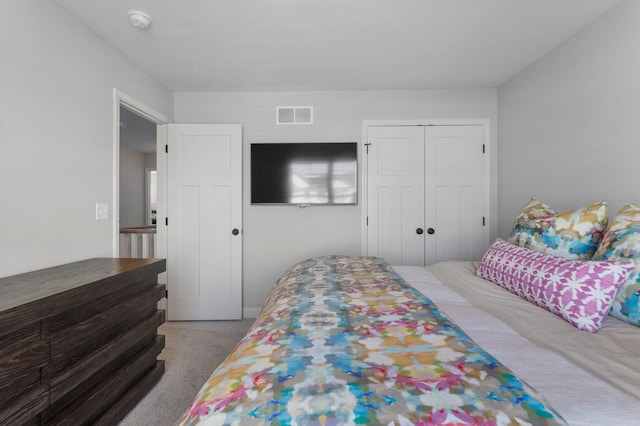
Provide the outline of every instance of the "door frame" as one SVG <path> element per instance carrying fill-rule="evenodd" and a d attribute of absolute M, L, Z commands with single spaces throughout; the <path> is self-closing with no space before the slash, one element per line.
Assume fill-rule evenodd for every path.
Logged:
<path fill-rule="evenodd" d="M 160 203 L 166 203 L 166 184 L 163 188 L 166 177 L 166 156 L 162 155 L 166 138 L 161 130 L 161 126 L 170 123 L 171 119 L 140 101 L 118 89 L 113 88 L 113 157 L 112 182 L 113 186 L 112 203 L 112 249 L 113 257 L 119 257 L 119 218 L 120 156 L 120 106 L 156 124 L 157 131 L 156 142 L 156 163 L 158 186 L 158 213 L 166 211 L 166 205 Z M 166 238 L 162 237 L 166 231 L 163 227 L 157 227 L 157 246 L 158 252 L 155 256 L 162 257 L 166 252 Z"/>
<path fill-rule="evenodd" d="M 368 128 L 380 126 L 446 126 L 479 125 L 483 126 L 483 136 L 485 143 L 486 153 L 484 167 L 484 184 L 487 189 L 484 198 L 484 215 L 487 219 L 489 237 L 489 241 L 495 239 L 496 231 L 496 220 L 491 213 L 497 209 L 497 192 L 495 186 L 497 179 L 495 170 L 492 166 L 493 147 L 494 143 L 491 138 L 490 125 L 491 119 L 411 119 L 407 120 L 363 120 L 361 148 L 362 155 L 360 180 L 362 184 L 360 201 L 362 206 L 362 213 L 361 222 L 362 226 L 361 239 L 361 251 L 362 255 L 368 255 L 368 234 L 367 230 L 368 204 L 368 158 L 366 154 L 368 139 Z"/>

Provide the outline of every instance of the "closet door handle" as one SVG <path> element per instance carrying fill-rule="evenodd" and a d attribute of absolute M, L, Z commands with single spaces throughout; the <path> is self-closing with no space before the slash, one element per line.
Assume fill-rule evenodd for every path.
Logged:
<path fill-rule="evenodd" d="M 433 235 L 435 232 L 436 231 L 432 228 L 429 228 L 428 227 L 427 232 L 429 235 Z"/>
<path fill-rule="evenodd" d="M 418 228 L 417 227 L 416 232 L 418 235 L 422 235 L 424 231 L 423 230 L 422 228 Z"/>
<path fill-rule="evenodd" d="M 234 236 L 239 234 L 239 230 L 236 228 L 235 227 L 232 231 L 232 233 Z"/>

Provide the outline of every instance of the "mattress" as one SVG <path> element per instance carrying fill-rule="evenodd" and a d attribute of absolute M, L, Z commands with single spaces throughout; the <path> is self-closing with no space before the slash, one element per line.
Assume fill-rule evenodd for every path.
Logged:
<path fill-rule="evenodd" d="M 594 334 L 579 330 L 552 314 L 515 296 L 496 285 L 475 276 L 472 262 L 444 262 L 429 267 L 397 266 L 393 267 L 405 280 L 430 299 L 477 343 L 511 369 L 515 374 L 542 394 L 550 405 L 572 426 L 640 425 L 640 329 L 609 317 L 600 331 Z"/>

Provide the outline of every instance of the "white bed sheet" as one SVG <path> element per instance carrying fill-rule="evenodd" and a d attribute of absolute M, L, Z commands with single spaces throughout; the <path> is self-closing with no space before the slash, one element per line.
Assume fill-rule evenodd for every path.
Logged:
<path fill-rule="evenodd" d="M 505 323 L 471 304 L 453 290 L 443 284 L 433 274 L 422 267 L 410 266 L 393 266 L 394 270 L 418 290 L 430 299 L 450 318 L 484 349 L 508 367 L 520 378 L 538 390 L 571 426 L 631 426 L 640 425 L 640 400 L 616 388 L 573 364 L 553 351 L 539 347 L 520 335 Z M 640 353 L 638 364 L 640 369 Z"/>

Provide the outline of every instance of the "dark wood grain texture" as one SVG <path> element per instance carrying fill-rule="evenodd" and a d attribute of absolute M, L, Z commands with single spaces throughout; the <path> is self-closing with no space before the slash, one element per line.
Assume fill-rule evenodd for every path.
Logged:
<path fill-rule="evenodd" d="M 126 415 L 153 387 L 161 378 L 165 368 L 164 360 L 158 360 L 155 364 L 153 368 L 149 371 L 128 390 L 126 394 L 110 407 L 94 424 L 94 426 L 105 426 L 114 425 L 126 417 Z"/>
<path fill-rule="evenodd" d="M 45 366 L 49 358 L 49 346 L 47 342 L 41 339 L 41 328 L 39 322 L 27 325 L 22 329 L 3 335 L 0 339 L 0 401 L 6 401 L 15 397 L 18 389 L 23 391 L 40 386 L 40 367 Z"/>
<path fill-rule="evenodd" d="M 157 336 L 157 327 L 165 321 L 165 313 L 157 309 L 157 302 L 165 295 L 165 285 L 157 285 L 157 275 L 165 270 L 166 262 L 161 259 L 117 259 L 106 258 L 87 260 L 0 279 L 0 425 L 29 424 L 70 424 L 77 425 L 92 424 L 103 418 L 122 418 L 162 375 L 164 364 L 156 358 L 164 346 L 164 336 Z"/>

